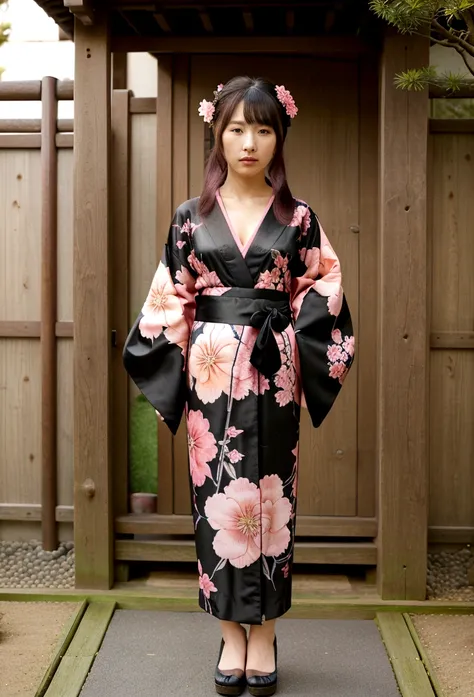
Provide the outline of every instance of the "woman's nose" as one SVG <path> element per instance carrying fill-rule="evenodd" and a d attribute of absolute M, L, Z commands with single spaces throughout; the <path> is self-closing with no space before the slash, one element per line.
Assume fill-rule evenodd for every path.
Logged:
<path fill-rule="evenodd" d="M 244 150 L 249 151 L 254 151 L 255 149 L 255 140 L 253 136 L 253 134 L 247 134 L 244 143 Z"/>

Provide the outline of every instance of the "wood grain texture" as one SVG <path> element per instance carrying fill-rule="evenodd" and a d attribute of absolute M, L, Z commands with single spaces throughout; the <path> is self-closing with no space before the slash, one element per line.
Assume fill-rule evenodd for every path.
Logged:
<path fill-rule="evenodd" d="M 128 418 L 129 397 L 128 392 L 129 378 L 123 366 L 122 355 L 124 344 L 128 334 L 129 300 L 130 186 L 130 119 L 129 106 L 130 92 L 126 90 L 114 90 L 112 97 L 112 173 L 111 183 L 113 240 L 111 247 L 111 272 L 112 278 L 111 317 L 112 329 L 116 332 L 115 345 L 112 350 L 111 425 L 113 476 L 113 501 L 114 515 L 126 513 L 128 509 Z"/>
<path fill-rule="evenodd" d="M 378 186 L 378 64 L 364 57 L 359 61 L 359 86 L 360 92 L 359 115 L 359 224 L 357 233 L 359 241 L 359 262 L 361 269 L 359 284 L 359 327 L 357 339 L 358 369 L 357 408 L 357 512 L 358 516 L 374 516 L 376 511 L 376 443 L 377 415 L 376 372 L 374 368 L 377 362 L 377 306 L 374 284 L 378 274 L 377 260 L 378 248 L 377 232 L 378 224 L 377 216 L 378 212 L 377 200 Z"/>
<path fill-rule="evenodd" d="M 0 520 L 9 521 L 41 521 L 42 517 L 42 509 L 41 504 L 2 504 L 0 506 Z M 55 512 L 55 519 L 59 522 L 73 522 L 74 517 L 73 512 L 73 506 L 57 506 Z"/>
<path fill-rule="evenodd" d="M 343 517 L 329 516 L 299 516 L 297 522 L 296 537 L 363 537 L 370 538 L 376 536 L 377 524 L 376 519 L 366 518 Z M 166 534 L 189 535 L 194 533 L 192 515 L 161 515 L 157 514 L 147 515 L 135 515 L 131 514 L 126 516 L 116 516 L 115 521 L 115 532 L 121 534 Z"/>
<path fill-rule="evenodd" d="M 41 168 L 41 302 L 41 380 L 42 384 L 41 399 L 42 461 L 42 541 L 44 549 L 51 551 L 57 548 L 57 536 L 55 516 L 57 489 L 57 359 L 56 336 L 57 304 L 57 261 L 58 257 L 57 240 L 58 218 L 58 161 L 55 140 L 58 109 L 56 94 L 56 78 L 46 77 L 42 79 Z"/>
<path fill-rule="evenodd" d="M 339 543 L 301 542 L 297 541 L 295 544 L 294 563 L 335 564 L 362 564 L 371 565 L 376 563 L 377 551 L 375 545 L 371 543 Z M 194 540 L 178 540 L 167 539 L 163 540 L 142 541 L 134 540 L 116 540 L 116 559 L 127 561 L 157 561 L 180 562 L 195 562 L 197 558 Z"/>
<path fill-rule="evenodd" d="M 171 56 L 161 56 L 158 65 L 158 91 L 156 123 L 157 132 L 156 139 L 156 154 L 157 158 L 156 171 L 156 267 L 161 259 L 162 251 L 167 238 L 172 215 L 173 201 L 173 141 L 172 130 L 173 108 L 173 62 Z M 165 424 L 157 416 L 158 426 L 158 494 L 157 509 L 159 513 L 168 514 L 173 513 L 173 441 L 171 433 Z"/>
<path fill-rule="evenodd" d="M 62 658 L 66 652 L 73 638 L 81 620 L 87 608 L 88 602 L 83 600 L 64 627 L 59 638 L 51 661 L 34 696 L 35 697 L 44 697 L 45 694 L 58 667 Z"/>
<path fill-rule="evenodd" d="M 63 658 L 54 676 L 46 693 L 46 697 L 78 697 L 98 651 L 101 645 L 106 631 L 115 610 L 115 602 L 105 601 L 103 602 L 91 602 L 88 607 Z"/>
<path fill-rule="evenodd" d="M 474 217 L 474 135 L 437 133 L 430 136 L 432 152 L 430 213 L 431 273 L 430 293 L 431 299 L 430 418 L 430 525 L 456 528 L 474 526 L 474 500 L 472 493 L 474 486 L 474 441 L 472 435 L 472 425 L 474 421 L 474 395 L 471 387 L 474 376 L 474 335 L 473 331 L 474 303 L 474 242 L 472 234 L 472 221 Z"/>
<path fill-rule="evenodd" d="M 72 321 L 73 317 L 73 223 L 74 219 L 73 204 L 73 189 L 74 159 L 72 150 L 60 149 L 58 153 L 58 198 L 57 202 L 58 212 L 58 224 L 57 247 L 58 262 L 57 275 L 57 317 L 59 321 Z"/>
<path fill-rule="evenodd" d="M 404 619 L 413 641 L 421 659 L 433 689 L 436 697 L 446 697 L 445 693 L 442 689 L 431 661 L 428 654 L 423 645 L 416 631 L 416 629 L 410 616 L 407 612 L 402 615 Z"/>
<path fill-rule="evenodd" d="M 57 451 L 58 471 L 57 494 L 58 503 L 62 506 L 73 506 L 74 498 L 74 481 L 73 412 L 74 390 L 73 374 L 74 356 L 74 345 L 71 340 L 62 338 L 57 341 L 57 369 L 58 373 L 57 386 Z"/>
<path fill-rule="evenodd" d="M 430 682 L 402 614 L 386 612 L 388 613 L 377 613 L 376 621 L 379 626 L 384 643 L 401 693 L 403 697 L 436 697 Z"/>
<path fill-rule="evenodd" d="M 76 587 L 109 588 L 113 580 L 113 557 L 110 431 L 110 367 L 111 337 L 109 298 L 111 285 L 109 260 L 110 132 L 110 55 L 107 20 L 98 14 L 94 27 L 87 27 L 75 19 L 75 90 L 78 107 L 75 117 L 74 184 L 74 442 L 75 490 L 75 516 Z"/>
<path fill-rule="evenodd" d="M 189 141 L 188 137 L 189 127 L 189 75 L 190 65 L 189 56 L 185 55 L 175 56 L 173 70 L 173 209 L 177 208 L 181 203 L 189 198 L 188 180 L 189 174 Z M 173 513 L 178 514 L 191 514 L 191 504 L 189 488 L 189 467 L 186 422 L 184 417 L 173 441 Z"/>
<path fill-rule="evenodd" d="M 380 140 L 380 275 L 378 388 L 379 392 L 378 435 L 379 485 L 378 588 L 382 598 L 424 599 L 426 587 L 428 481 L 427 460 L 427 368 L 428 358 L 427 303 L 426 190 L 427 135 L 428 94 L 397 90 L 392 82 L 394 74 L 410 66 L 429 64 L 428 41 L 422 38 L 398 35 L 387 31 L 381 65 Z"/>

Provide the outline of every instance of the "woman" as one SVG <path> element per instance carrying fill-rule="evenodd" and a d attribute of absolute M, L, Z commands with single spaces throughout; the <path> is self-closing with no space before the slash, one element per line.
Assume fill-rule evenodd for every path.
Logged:
<path fill-rule="evenodd" d="M 191 492 L 199 575 L 199 603 L 203 609 L 220 620 L 223 635 L 215 679 L 218 694 L 239 695 L 247 685 L 252 695 L 273 695 L 277 683 L 275 620 L 290 608 L 295 525 L 300 404 L 304 396 L 314 427 L 318 427 L 330 410 L 354 357 L 354 340 L 349 311 L 342 291 L 340 264 L 314 212 L 303 202 L 293 198 L 286 180 L 283 151 L 287 129 L 298 110 L 288 90 L 264 80 L 238 76 L 216 90 L 213 102 L 201 101 L 199 112 L 213 129 L 215 144 L 207 165 L 202 195 L 179 206 L 173 219 L 164 253 L 142 310 L 131 331 L 123 353 L 126 370 L 174 434 L 185 409 L 187 422 Z M 250 624 L 249 636 L 241 624 Z"/>

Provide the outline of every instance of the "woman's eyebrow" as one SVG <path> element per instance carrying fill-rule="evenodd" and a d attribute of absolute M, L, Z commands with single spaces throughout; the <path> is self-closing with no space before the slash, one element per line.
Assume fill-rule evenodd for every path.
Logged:
<path fill-rule="evenodd" d="M 234 120 L 229 123 L 229 125 L 233 124 L 241 126 L 245 126 L 246 124 L 246 122 L 244 121 L 238 121 Z"/>

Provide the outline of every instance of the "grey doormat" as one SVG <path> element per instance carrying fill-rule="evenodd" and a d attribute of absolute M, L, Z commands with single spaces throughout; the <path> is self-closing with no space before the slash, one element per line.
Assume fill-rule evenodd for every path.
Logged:
<path fill-rule="evenodd" d="M 215 694 L 213 677 L 220 641 L 219 621 L 203 613 L 181 613 L 119 610 L 115 612 L 101 648 L 81 693 L 81 697 L 205 697 Z M 279 685 L 277 694 L 305 697 L 399 697 L 399 691 L 376 625 L 373 621 L 357 620 L 282 620 L 277 621 Z"/>

